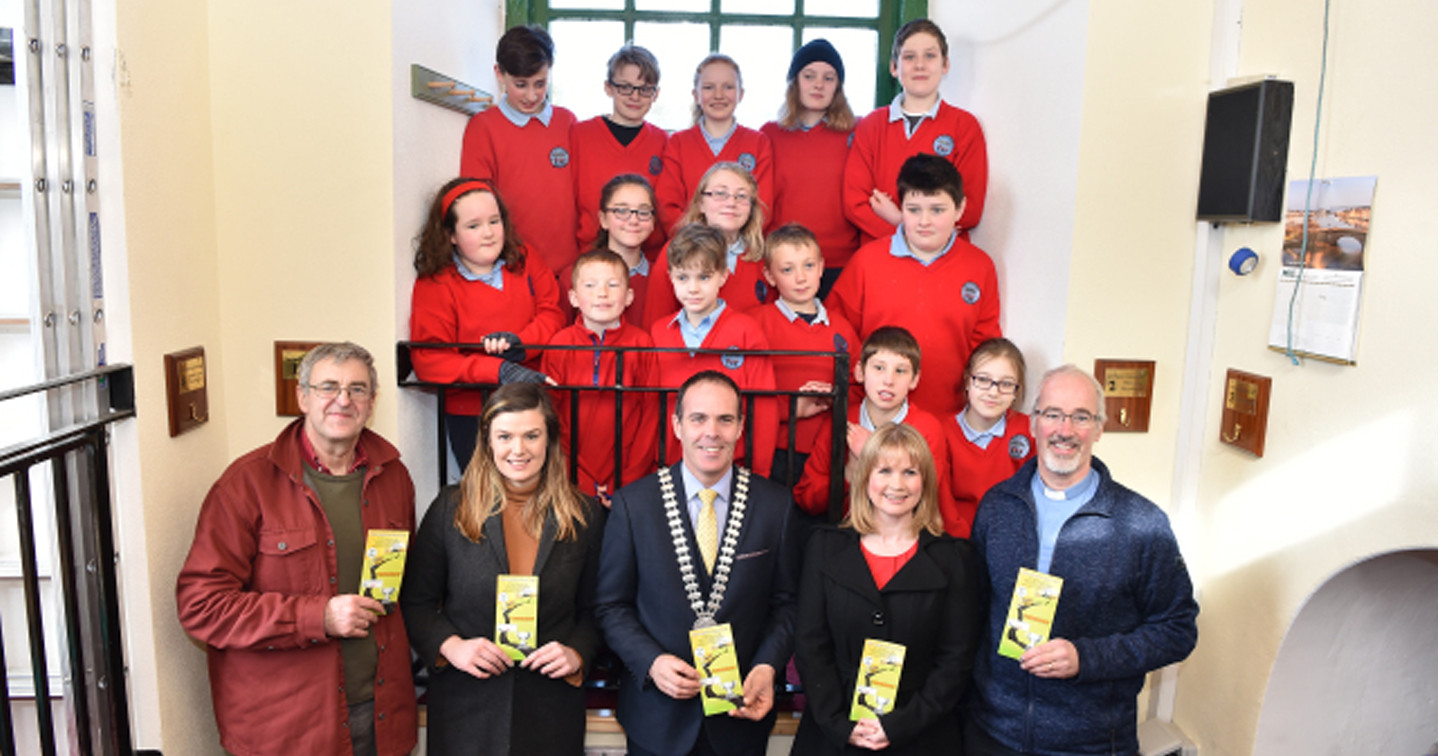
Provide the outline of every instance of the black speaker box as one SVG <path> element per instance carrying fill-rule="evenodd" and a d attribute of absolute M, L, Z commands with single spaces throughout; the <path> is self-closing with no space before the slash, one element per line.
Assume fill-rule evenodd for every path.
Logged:
<path fill-rule="evenodd" d="M 1197 210 L 1197 219 L 1219 222 L 1280 221 L 1284 214 L 1284 190 L 1294 92 L 1293 82 L 1268 79 L 1209 93 Z"/>

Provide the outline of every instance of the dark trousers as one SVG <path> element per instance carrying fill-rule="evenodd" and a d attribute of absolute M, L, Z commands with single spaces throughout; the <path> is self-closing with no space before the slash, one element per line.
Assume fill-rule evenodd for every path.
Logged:
<path fill-rule="evenodd" d="M 477 444 L 477 437 L 479 426 L 479 416 L 446 414 L 445 419 L 446 430 L 451 450 L 455 457 L 459 469 L 462 474 L 469 463 Z"/>

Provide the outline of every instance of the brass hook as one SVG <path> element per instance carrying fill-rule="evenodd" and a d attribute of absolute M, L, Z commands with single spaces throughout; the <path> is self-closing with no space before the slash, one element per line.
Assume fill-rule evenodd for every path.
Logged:
<path fill-rule="evenodd" d="M 1234 425 L 1233 434 L 1225 434 L 1222 430 L 1222 439 L 1228 443 L 1234 443 L 1240 438 L 1242 430 L 1242 426 L 1238 421 Z"/>
<path fill-rule="evenodd" d="M 1130 427 L 1130 418 L 1128 414 L 1128 408 L 1122 407 L 1119 412 L 1119 421 L 1122 426 L 1126 427 Z"/>
<path fill-rule="evenodd" d="M 207 421 L 207 418 L 199 416 L 196 406 L 193 402 L 189 404 L 189 415 L 191 420 L 202 423 Z"/>

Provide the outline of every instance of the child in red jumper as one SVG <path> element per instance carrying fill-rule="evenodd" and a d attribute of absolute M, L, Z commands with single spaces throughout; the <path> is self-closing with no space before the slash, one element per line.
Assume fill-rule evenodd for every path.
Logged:
<path fill-rule="evenodd" d="M 725 241 L 726 283 L 719 296 L 732 308 L 744 313 L 774 301 L 778 295 L 763 277 L 764 211 L 756 200 L 757 184 L 753 176 L 739 163 L 715 163 L 705 172 L 682 218 L 682 225 L 703 223 L 720 231 Z M 645 321 L 651 325 L 674 312 L 680 306 L 673 287 L 669 286 L 668 253 L 663 251 L 650 273 L 652 281 L 646 294 Z"/>
<path fill-rule="evenodd" d="M 943 421 L 949 456 L 950 478 L 940 483 L 950 487 L 954 503 L 953 513 L 944 513 L 946 531 L 954 536 L 968 538 L 978 502 L 990 487 L 1010 477 L 1035 454 L 1029 418 L 1013 408 L 1022 404 L 1025 390 L 1025 360 L 1019 349 L 1006 338 L 983 341 L 972 353 L 965 373 L 967 404 L 963 411 Z"/>
<path fill-rule="evenodd" d="M 668 137 L 666 131 L 644 120 L 658 93 L 660 73 L 656 57 L 647 48 L 626 44 L 610 58 L 604 90 L 613 102 L 612 113 L 578 123 L 571 130 L 571 161 L 574 177 L 577 223 L 576 240 L 578 249 L 604 248 L 595 241 L 603 226 L 598 220 L 605 206 L 601 198 L 601 189 L 620 174 L 640 174 L 653 184 L 663 172 L 663 153 Z M 653 260 L 664 246 L 665 232 L 660 223 L 655 223 L 644 245 L 646 257 Z M 634 314 L 637 319 L 641 308 L 637 307 Z M 562 286 L 567 278 L 561 274 Z"/>
<path fill-rule="evenodd" d="M 846 371 L 853 372 L 859 353 L 859 339 L 852 327 L 843 319 L 831 319 L 817 295 L 825 264 L 815 235 L 801 225 L 792 223 L 781 227 L 771 234 L 766 243 L 764 276 L 780 295 L 774 305 L 753 309 L 750 313 L 760 326 L 773 350 L 848 352 Z M 820 437 L 821 427 L 830 425 L 818 415 L 831 409 L 830 397 L 821 397 L 801 397 L 796 400 L 794 460 L 790 459 L 788 427 L 790 415 L 788 397 L 780 397 L 778 407 L 781 423 L 772 473 L 774 479 L 789 487 L 797 482 L 813 449 L 829 454 L 830 437 Z M 836 367 L 834 357 L 777 356 L 773 358 L 777 389 L 791 391 L 832 392 Z"/>
<path fill-rule="evenodd" d="M 539 366 L 539 354 L 526 355 L 520 344 L 544 344 L 563 324 L 554 274 L 539 256 L 518 241 L 510 223 L 506 206 L 492 182 L 462 177 L 448 182 L 436 195 L 416 245 L 414 261 L 417 277 L 412 290 L 411 341 L 484 344 L 482 349 L 413 349 L 412 358 L 417 377 L 427 382 L 464 383 L 544 382 L 545 376 L 533 369 Z M 446 427 L 457 463 L 464 467 L 474 454 L 482 397 L 477 390 L 448 390 Z"/>
<path fill-rule="evenodd" d="M 627 265 L 629 290 L 635 303 L 625 309 L 625 319 L 644 329 L 643 307 L 651 266 L 642 248 L 656 227 L 656 198 L 650 184 L 643 176 L 636 174 L 621 174 L 610 179 L 599 192 L 598 233 L 594 238 L 592 249 L 612 251 Z M 575 312 L 569 301 L 572 280 L 572 267 L 560 271 L 561 306 L 568 320 L 574 320 Z"/>
<path fill-rule="evenodd" d="M 860 245 L 858 228 L 844 215 L 842 197 L 845 164 L 850 148 L 850 138 L 856 120 L 843 91 L 845 68 L 838 52 L 826 39 L 816 39 L 798 49 L 791 61 L 785 100 L 779 120 L 765 124 L 760 131 L 770 139 L 775 155 L 775 197 L 769 224 L 773 229 L 795 221 L 814 233 L 824 258 L 825 275 L 819 288 L 819 297 L 823 299 L 843 267 Z"/>
<path fill-rule="evenodd" d="M 671 135 L 664 152 L 664 168 L 657 184 L 663 228 L 667 234 L 686 222 L 680 219 L 707 169 L 716 162 L 737 162 L 753 175 L 758 185 L 757 196 L 761 206 L 768 210 L 773 196 L 773 150 L 768 138 L 759 132 L 738 124 L 734 112 L 744 93 L 738 64 L 728 56 L 716 53 L 708 56 L 697 66 L 692 93 L 695 101 L 693 112 L 695 126 Z"/>
<path fill-rule="evenodd" d="M 728 276 L 725 265 L 725 238 L 719 230 L 699 223 L 680 227 L 667 249 L 675 264 L 667 273 L 681 309 L 655 322 L 650 331 L 656 347 L 671 348 L 741 350 L 765 350 L 770 348 L 756 322 L 719 297 Z M 775 379 L 771 359 L 762 355 L 675 353 L 659 354 L 660 387 L 676 388 L 692 375 L 704 370 L 717 370 L 731 376 L 743 391 L 774 391 Z M 756 475 L 770 475 L 778 425 L 774 396 L 762 396 L 753 398 L 753 409 L 743 412 L 750 419 L 752 439 L 737 449 L 737 455 L 745 455 Z M 682 456 L 677 438 L 670 436 L 666 447 L 665 463 L 671 463 Z"/>
<path fill-rule="evenodd" d="M 517 26 L 506 31 L 497 44 L 494 69 L 502 97 L 496 105 L 474 115 L 465 127 L 459 175 L 490 179 L 506 193 L 514 210 L 513 227 L 519 238 L 543 260 L 552 273 L 568 265 L 578 255 L 575 240 L 576 220 L 572 169 L 570 165 L 570 131 L 576 120 L 570 111 L 553 105 L 547 100 L 548 78 L 554 57 L 553 40 L 540 26 Z"/>
<path fill-rule="evenodd" d="M 850 406 L 847 418 L 844 478 L 848 487 L 855 462 L 863 446 L 873 432 L 888 423 L 906 423 L 919 431 L 934 454 L 938 481 L 949 481 L 944 431 L 938 418 L 909 402 L 908 397 L 920 382 L 921 348 L 912 335 L 903 328 L 888 326 L 877 329 L 863 344 L 854 377 L 864 390 L 864 399 Z M 829 489 L 832 466 L 831 454 L 814 453 L 809 457 L 801 479 L 793 491 L 797 505 L 809 515 L 824 515 L 829 509 Z M 939 487 L 939 505 L 942 513 L 954 509 L 948 487 L 943 485 Z M 820 437 L 828 438 L 832 431 L 833 416 L 824 414 Z"/>
<path fill-rule="evenodd" d="M 902 227 L 890 236 L 863 246 L 850 261 L 825 302 L 834 317 L 846 319 L 864 339 L 879 326 L 898 325 L 910 330 L 926 353 L 928 379 L 915 393 L 915 403 L 938 416 L 950 416 L 962 409 L 964 368 L 974 347 L 984 340 L 1001 336 L 999 323 L 1000 307 L 995 266 L 986 253 L 958 236 L 953 224 L 967 205 L 960 175 L 949 161 L 933 155 L 920 154 L 904 162 L 898 181 L 904 216 Z"/>
<path fill-rule="evenodd" d="M 929 19 L 919 19 L 904 24 L 895 34 L 890 71 L 901 83 L 903 90 L 890 105 L 874 110 L 854 130 L 852 148 L 845 167 L 844 212 L 860 229 L 863 243 L 890 236 L 901 220 L 899 195 L 891 196 L 901 166 L 908 157 L 925 152 L 946 158 L 961 173 L 969 202 L 955 225 L 968 240 L 968 230 L 981 222 L 988 181 L 988 160 L 983 131 L 974 116 L 941 100 L 939 92 L 940 82 L 949 69 L 948 44 L 942 30 Z"/>
<path fill-rule="evenodd" d="M 581 391 L 578 400 L 579 423 L 571 426 L 571 391 L 557 389 L 551 393 L 560 420 L 562 441 L 569 454 L 574 446 L 577 457 L 576 483 L 586 495 L 595 495 L 608 507 L 609 493 L 655 470 L 658 401 L 653 393 L 625 393 L 621 406 L 623 432 L 616 434 L 616 399 L 609 391 Z M 550 345 L 575 346 L 654 347 L 650 335 L 624 319 L 625 309 L 633 304 L 633 293 L 628 286 L 628 265 L 620 256 L 606 249 L 585 252 L 575 263 L 568 298 L 581 315 L 574 324 L 558 332 L 550 341 Z M 627 386 L 654 386 L 659 379 L 655 352 L 625 352 L 622 372 L 617 380 L 617 353 L 607 351 L 545 350 L 541 371 L 562 386 L 615 387 L 617 383 Z M 617 445 L 623 448 L 623 469 L 616 475 L 615 452 Z"/>

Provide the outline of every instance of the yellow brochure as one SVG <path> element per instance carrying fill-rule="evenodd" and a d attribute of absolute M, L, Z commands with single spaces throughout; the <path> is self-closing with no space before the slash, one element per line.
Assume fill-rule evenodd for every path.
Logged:
<path fill-rule="evenodd" d="M 378 600 L 387 605 L 393 604 L 398 601 L 407 552 L 409 533 L 403 530 L 392 530 L 372 529 L 367 532 L 360 584 L 360 595 Z"/>
<path fill-rule="evenodd" d="M 867 638 L 862 650 L 850 715 L 850 720 L 874 719 L 893 710 L 902 673 L 906 649 L 905 645 Z"/>
<path fill-rule="evenodd" d="M 497 575 L 496 598 L 495 641 L 513 660 L 520 661 L 536 650 L 539 576 L 521 575 Z"/>
<path fill-rule="evenodd" d="M 1029 648 L 1045 642 L 1049 639 L 1056 608 L 1063 582 L 1062 578 L 1021 567 L 1019 571 L 998 650 L 999 655 L 1019 660 Z"/>
<path fill-rule="evenodd" d="M 743 706 L 743 690 L 731 627 L 728 622 L 708 627 L 690 630 L 690 635 L 695 667 L 700 676 L 701 696 L 705 716 L 725 713 Z"/>

